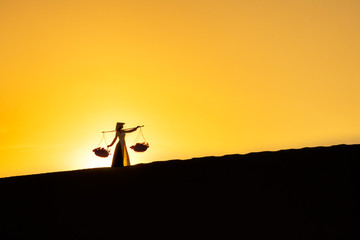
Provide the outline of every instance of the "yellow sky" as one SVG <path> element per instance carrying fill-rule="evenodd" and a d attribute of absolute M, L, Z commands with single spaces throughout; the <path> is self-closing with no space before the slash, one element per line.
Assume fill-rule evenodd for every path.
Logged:
<path fill-rule="evenodd" d="M 113 129 L 118 121 L 127 123 L 125 128 L 144 124 L 143 132 L 151 147 L 144 153 L 135 153 L 129 150 L 132 164 L 171 159 L 240 153 L 255 151 L 360 142 L 360 14 L 360 2 L 353 0 L 277 0 L 273 1 L 239 0 L 133 0 L 129 1 L 111 0 L 67 0 L 59 1 L 37 0 L 1 0 L 0 8 L 0 177 L 94 167 L 110 166 L 110 161 L 95 157 L 92 152 L 102 137 L 101 131 Z M 133 145 L 136 132 L 127 136 L 128 145 Z M 108 143 L 112 140 L 113 134 L 107 134 Z"/>

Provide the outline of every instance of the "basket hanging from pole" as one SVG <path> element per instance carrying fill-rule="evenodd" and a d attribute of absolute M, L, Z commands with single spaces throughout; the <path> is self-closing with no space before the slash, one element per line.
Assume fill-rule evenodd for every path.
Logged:
<path fill-rule="evenodd" d="M 146 141 L 141 129 L 141 128 L 140 126 L 140 130 L 137 137 L 135 141 L 137 143 L 135 144 L 129 148 L 133 149 L 136 152 L 144 152 L 149 148 L 149 144 Z M 141 138 L 145 141 L 143 142 L 138 142 L 138 140 L 141 135 L 143 137 Z"/>
<path fill-rule="evenodd" d="M 148 149 L 149 145 L 149 144 L 144 142 L 142 143 L 137 143 L 129 148 L 133 149 L 136 152 L 144 152 Z"/>
<path fill-rule="evenodd" d="M 99 147 L 103 140 L 104 140 L 104 141 L 106 145 L 107 147 L 107 145 L 104 133 L 103 132 L 103 136 L 100 142 L 99 143 L 97 148 L 93 149 L 93 153 L 94 152 L 96 156 L 105 158 L 109 156 L 110 154 L 110 149 L 108 148 Z"/>
<path fill-rule="evenodd" d="M 99 147 L 92 150 L 94 151 L 92 152 L 96 153 L 94 154 L 100 157 L 106 158 L 107 157 L 110 155 L 110 151 L 111 150 L 107 149 L 100 147 Z"/>

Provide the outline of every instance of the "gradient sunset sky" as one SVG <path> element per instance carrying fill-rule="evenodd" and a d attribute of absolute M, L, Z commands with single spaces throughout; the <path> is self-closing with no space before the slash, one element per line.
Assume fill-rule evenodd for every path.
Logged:
<path fill-rule="evenodd" d="M 117 122 L 126 122 L 125 128 L 144 124 L 143 132 L 151 147 L 144 153 L 129 151 L 132 164 L 145 163 L 154 161 L 251 152 L 324 145 L 360 143 L 360 1 L 354 0 L 161 0 L 64 0 L 60 1 L 38 0 L 0 0 L 0 177 L 96 167 L 110 167 L 111 158 L 105 159 L 97 158 L 92 151 L 98 144 L 102 136 L 101 131 L 114 129 Z M 134 144 L 136 133 L 127 135 L 127 146 Z M 109 144 L 114 136 L 111 132 L 105 135 Z"/>

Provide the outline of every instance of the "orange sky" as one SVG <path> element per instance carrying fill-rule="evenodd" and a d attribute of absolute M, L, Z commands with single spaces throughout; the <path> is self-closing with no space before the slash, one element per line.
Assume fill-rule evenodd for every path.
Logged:
<path fill-rule="evenodd" d="M 144 153 L 129 152 L 133 164 L 155 161 L 278 149 L 360 142 L 360 33 L 360 2 L 353 0 L 277 0 L 273 1 L 195 0 L 135 0 L 129 1 L 107 0 L 76 0 L 58 1 L 36 0 L 1 0 L 0 5 L 0 177 L 94 167 L 109 166 L 111 159 L 104 160 L 93 155 L 92 150 L 101 139 L 101 131 L 113 129 L 117 121 L 126 122 L 125 128 L 145 124 L 144 134 L 150 144 L 149 150 Z M 133 145 L 136 132 L 127 136 L 128 145 Z M 108 143 L 112 140 L 113 134 L 107 134 Z"/>

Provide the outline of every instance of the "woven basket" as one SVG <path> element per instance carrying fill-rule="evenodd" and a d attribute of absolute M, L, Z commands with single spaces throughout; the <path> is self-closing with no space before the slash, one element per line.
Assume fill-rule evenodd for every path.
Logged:
<path fill-rule="evenodd" d="M 97 156 L 105 158 L 109 156 L 110 154 L 110 150 L 103 148 L 99 147 L 94 149 L 93 150 L 93 151 Z"/>
<path fill-rule="evenodd" d="M 133 149 L 136 152 L 143 152 L 147 150 L 149 146 L 149 144 L 144 142 L 142 143 L 137 143 L 129 148 Z"/>

